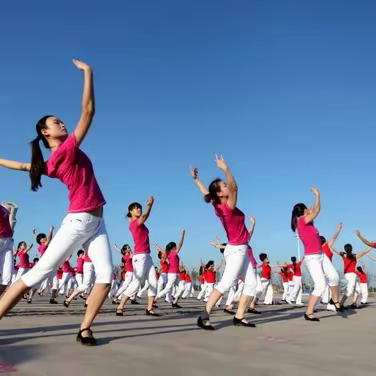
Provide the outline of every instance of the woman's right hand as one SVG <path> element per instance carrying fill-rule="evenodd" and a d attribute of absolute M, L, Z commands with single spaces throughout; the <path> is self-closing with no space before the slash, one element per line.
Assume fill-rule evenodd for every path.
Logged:
<path fill-rule="evenodd" d="M 316 188 L 314 187 L 311 189 L 313 193 L 314 194 L 317 196 L 320 194 L 319 190 Z"/>
<path fill-rule="evenodd" d="M 190 172 L 193 179 L 193 180 L 197 180 L 198 178 L 198 169 L 197 167 L 193 167 L 195 168 L 190 167 Z"/>

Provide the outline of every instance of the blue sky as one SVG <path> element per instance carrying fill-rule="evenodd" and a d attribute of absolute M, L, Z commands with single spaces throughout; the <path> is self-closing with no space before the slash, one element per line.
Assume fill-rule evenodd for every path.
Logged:
<path fill-rule="evenodd" d="M 239 185 L 239 208 L 257 218 L 257 224 L 252 245 L 256 253 L 266 251 L 273 262 L 287 259 L 296 253 L 296 244 L 289 226 L 292 206 L 300 200 L 309 204 L 314 200 L 309 188 L 316 186 L 322 191 L 322 211 L 316 224 L 323 235 L 330 238 L 340 220 L 346 224 L 337 244 L 352 243 L 356 251 L 364 249 L 353 233 L 359 227 L 366 237 L 376 239 L 374 156 L 376 109 L 376 52 L 374 45 L 376 34 L 376 3 L 372 1 L 221 1 L 146 0 L 107 2 L 97 5 L 92 2 L 7 2 L 1 7 L 0 26 L 2 60 L 0 64 L 1 142 L 0 157 L 26 161 L 30 159 L 29 141 L 35 137 L 35 122 L 46 113 L 60 116 L 72 132 L 79 117 L 82 91 L 82 75 L 71 62 L 72 57 L 92 64 L 95 74 L 96 114 L 92 129 L 81 147 L 92 159 L 98 180 L 107 200 L 105 215 L 111 243 L 131 243 L 131 237 L 124 217 L 127 205 L 135 200 L 144 203 L 152 193 L 156 201 L 148 225 L 152 239 L 162 245 L 179 238 L 181 229 L 186 227 L 187 237 L 181 256 L 188 266 L 199 264 L 199 258 L 220 260 L 218 253 L 208 245 L 218 232 L 224 239 L 223 230 L 211 207 L 203 202 L 189 175 L 189 164 L 197 165 L 205 184 L 222 174 L 215 167 L 214 153 L 224 155 Z M 20 205 L 15 241 L 32 241 L 31 228 L 46 232 L 50 224 L 59 227 L 68 207 L 66 188 L 60 182 L 43 178 L 43 188 L 37 193 L 30 192 L 28 174 L 0 169 L 1 200 L 12 200 Z M 342 261 L 336 258 L 335 265 L 342 268 Z"/>

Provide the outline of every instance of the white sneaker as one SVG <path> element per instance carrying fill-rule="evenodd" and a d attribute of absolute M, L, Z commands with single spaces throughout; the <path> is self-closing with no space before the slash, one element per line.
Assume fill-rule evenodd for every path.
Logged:
<path fill-rule="evenodd" d="M 293 303 L 288 299 L 286 299 L 286 301 L 289 305 L 293 305 Z"/>
<path fill-rule="evenodd" d="M 330 311 L 336 312 L 336 307 L 334 305 L 330 304 L 327 305 L 327 310 Z"/>

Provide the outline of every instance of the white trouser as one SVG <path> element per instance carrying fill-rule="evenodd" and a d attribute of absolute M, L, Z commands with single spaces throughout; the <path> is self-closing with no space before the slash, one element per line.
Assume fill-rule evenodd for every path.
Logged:
<path fill-rule="evenodd" d="M 265 295 L 264 304 L 266 304 L 268 305 L 273 303 L 273 290 L 270 279 L 262 278 L 261 279 L 261 283 L 263 287 L 263 291 L 261 295 Z"/>
<path fill-rule="evenodd" d="M 106 230 L 103 218 L 94 216 L 88 213 L 70 213 L 64 219 L 62 225 L 50 243 L 46 251 L 34 268 L 22 277 L 23 282 L 28 286 L 33 286 L 39 283 L 54 270 L 77 249 L 83 248 L 87 252 L 95 267 L 96 279 L 96 283 L 101 284 L 110 284 L 112 277 L 112 255 Z"/>
<path fill-rule="evenodd" d="M 234 246 L 234 245 L 227 244 L 224 252 L 224 256 L 226 263 L 225 269 L 221 281 L 215 286 L 216 290 L 223 294 L 228 291 L 237 281 L 240 275 L 244 277 L 244 284 L 243 295 L 250 296 L 255 296 L 257 283 L 255 272 L 250 262 L 248 255 L 248 244 L 238 245 Z"/>
<path fill-rule="evenodd" d="M 305 262 L 314 284 L 314 289 L 312 295 L 320 297 L 324 293 L 326 286 L 326 278 L 330 287 L 338 286 L 339 280 L 339 276 L 333 265 L 327 256 L 323 253 L 320 254 L 305 255 Z"/>
<path fill-rule="evenodd" d="M 157 286 L 156 271 L 150 254 L 135 254 L 132 259 L 134 271 L 133 272 L 133 279 L 131 283 L 123 294 L 129 297 L 133 296 L 138 290 L 143 280 L 149 281 L 149 288 L 148 295 L 149 297 L 156 296 L 157 290 Z"/>
<path fill-rule="evenodd" d="M 141 298 L 144 292 L 149 289 L 149 282 L 147 280 L 144 283 L 144 284 L 141 288 L 141 284 L 139 289 L 136 297 Z"/>
<path fill-rule="evenodd" d="M 200 284 L 200 287 L 201 289 L 198 295 L 197 299 L 200 300 L 201 300 L 204 295 L 205 295 L 206 287 L 206 282 L 202 283 L 204 284 Z"/>
<path fill-rule="evenodd" d="M 0 285 L 7 286 L 11 284 L 12 280 L 12 276 L 14 272 L 13 251 L 12 247 L 13 247 L 13 238 L 0 238 Z"/>
<path fill-rule="evenodd" d="M 191 298 L 192 296 L 193 298 L 192 289 L 192 283 L 190 282 L 186 282 L 186 285 L 185 290 L 182 296 L 182 298 L 187 298 L 189 294 Z"/>
<path fill-rule="evenodd" d="M 237 285 L 235 285 L 230 288 L 226 302 L 226 306 L 227 306 L 231 305 L 235 298 L 236 292 L 238 287 L 238 283 Z"/>
<path fill-rule="evenodd" d="M 66 288 L 69 281 L 71 277 L 71 276 L 70 272 L 63 272 L 63 274 L 61 280 L 59 282 L 59 287 L 58 285 L 59 293 L 61 294 L 65 294 L 66 292 Z"/>
<path fill-rule="evenodd" d="M 125 276 L 125 278 L 122 284 L 118 290 L 116 291 L 115 295 L 115 299 L 122 295 L 126 290 L 129 286 L 133 279 L 133 272 L 127 272 Z"/>
<path fill-rule="evenodd" d="M 109 293 L 107 297 L 111 299 L 114 295 L 118 289 L 118 285 L 117 280 L 112 280 L 111 284 L 111 288 Z"/>
<path fill-rule="evenodd" d="M 365 304 L 366 302 L 367 304 L 368 296 L 368 284 L 366 283 L 360 283 L 360 293 L 362 296 L 361 303 Z"/>
<path fill-rule="evenodd" d="M 19 280 L 20 278 L 30 270 L 30 268 L 19 268 L 16 276 L 15 281 Z"/>
<path fill-rule="evenodd" d="M 296 304 L 302 304 L 302 284 L 301 277 L 299 276 L 293 276 L 294 287 L 290 294 L 289 301 L 296 301 Z"/>
<path fill-rule="evenodd" d="M 206 282 L 206 286 L 205 295 L 204 301 L 207 302 L 214 288 L 214 283 L 212 283 Z"/>
<path fill-rule="evenodd" d="M 352 272 L 350 273 L 345 273 L 345 277 L 348 282 L 345 295 L 348 297 L 349 297 L 355 293 L 356 289 L 359 291 L 360 291 L 360 285 L 359 283 L 357 274 Z"/>
<path fill-rule="evenodd" d="M 82 284 L 83 282 L 83 273 L 76 273 L 76 281 L 78 286 Z"/>
<path fill-rule="evenodd" d="M 185 291 L 186 287 L 186 283 L 185 280 L 181 280 L 179 283 L 177 292 L 174 296 L 175 299 L 180 299 Z"/>
<path fill-rule="evenodd" d="M 70 291 L 71 290 L 75 290 L 78 286 L 77 279 L 76 281 L 76 276 L 74 276 L 71 274 L 70 273 L 70 277 L 67 284 L 67 295 Z"/>
<path fill-rule="evenodd" d="M 284 289 L 283 293 L 282 300 L 285 301 L 287 297 L 288 292 L 288 288 L 289 284 L 288 282 L 283 282 L 283 291 Z"/>
<path fill-rule="evenodd" d="M 168 273 L 167 276 L 167 283 L 165 287 L 158 293 L 157 297 L 159 298 L 163 297 L 167 295 L 170 301 L 171 298 L 172 292 L 173 287 L 177 284 L 178 280 L 178 274 L 176 273 Z"/>
<path fill-rule="evenodd" d="M 76 290 L 80 293 L 82 293 L 90 289 L 90 288 L 96 281 L 96 270 L 94 264 L 91 262 L 84 262 L 83 267 L 83 271 L 84 271 L 83 275 L 82 284 L 79 285 Z"/>
<path fill-rule="evenodd" d="M 326 282 L 326 287 L 324 292 L 321 297 L 322 298 L 318 300 L 314 308 L 314 310 L 317 310 L 319 307 L 321 303 L 326 304 L 328 305 L 331 298 L 331 290 L 328 284 L 328 281 L 326 277 L 325 276 Z"/>
<path fill-rule="evenodd" d="M 167 273 L 161 273 L 160 277 L 157 284 L 157 292 L 158 294 L 163 290 L 166 285 L 168 280 L 168 276 Z"/>
<path fill-rule="evenodd" d="M 257 281 L 256 290 L 256 295 L 254 295 L 258 298 L 260 298 L 264 291 L 264 287 L 261 281 L 261 279 L 258 273 L 256 275 L 256 283 Z"/>
<path fill-rule="evenodd" d="M 59 281 L 57 276 L 57 272 L 56 270 L 52 270 L 47 276 L 47 278 L 43 280 L 41 284 L 40 285 L 40 291 L 44 291 L 48 288 L 46 287 L 51 287 L 53 291 L 54 290 L 57 290 L 58 288 Z M 37 286 L 38 284 L 38 282 L 35 286 L 34 284 L 33 287 Z"/>

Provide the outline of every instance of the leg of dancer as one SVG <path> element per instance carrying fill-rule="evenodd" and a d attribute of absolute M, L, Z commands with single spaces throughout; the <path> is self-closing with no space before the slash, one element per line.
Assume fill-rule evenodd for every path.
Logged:
<path fill-rule="evenodd" d="M 245 319 L 244 314 L 247 306 L 256 286 L 256 279 L 247 254 L 249 238 L 249 234 L 245 226 L 245 215 L 236 207 L 238 190 L 236 182 L 223 158 L 216 156 L 217 167 L 224 171 L 226 176 L 227 182 L 217 179 L 210 184 L 209 189 L 206 188 L 198 178 L 198 172 L 197 168 L 191 169 L 191 173 L 194 181 L 204 196 L 206 202 L 210 202 L 214 205 L 215 212 L 221 221 L 226 231 L 229 243 L 226 247 L 224 254 L 226 261 L 226 266 L 221 280 L 217 286 L 213 291 L 207 303 L 205 312 L 199 318 L 197 323 L 199 327 L 209 330 L 213 330 L 209 319 L 210 313 L 213 308 L 222 295 L 230 289 L 240 275 L 245 276 L 245 285 L 243 293 L 239 303 L 238 309 L 233 321 L 234 325 L 254 326 Z"/>
<path fill-rule="evenodd" d="M 368 298 L 368 279 L 366 267 L 363 263 L 362 266 L 357 267 L 357 274 L 359 279 L 360 285 L 359 283 L 360 291 L 361 296 L 362 294 L 361 304 L 363 305 L 367 304 Z"/>
<path fill-rule="evenodd" d="M 145 223 L 149 216 L 155 199 L 151 196 L 147 202 L 147 209 L 143 214 L 142 207 L 139 203 L 133 203 L 129 205 L 128 210 L 129 228 L 135 243 L 133 259 L 133 280 L 125 292 L 119 305 L 116 312 L 116 315 L 123 315 L 123 310 L 126 303 L 138 290 L 143 280 L 147 280 L 149 284 L 148 299 L 148 306 L 146 310 L 147 315 L 158 317 L 159 315 L 153 311 L 154 300 L 157 293 L 157 284 L 156 273 L 150 253 L 149 231 L 145 225 Z"/>
<path fill-rule="evenodd" d="M 285 302 L 286 302 L 288 291 L 288 268 L 281 268 L 280 272 L 278 273 L 281 275 L 282 279 L 283 291 L 282 300 L 280 301 Z"/>
<path fill-rule="evenodd" d="M 301 267 L 303 260 L 298 261 L 297 263 L 296 257 L 291 257 L 292 264 L 287 264 L 287 268 L 292 270 L 293 274 L 293 277 L 294 287 L 290 294 L 289 298 L 287 299 L 287 303 L 292 304 L 292 300 L 296 302 L 296 305 L 301 306 L 302 304 L 302 294 Z"/>
<path fill-rule="evenodd" d="M 0 160 L 0 165 L 17 170 L 30 171 L 32 190 L 37 190 L 41 185 L 41 177 L 43 173 L 50 177 L 57 178 L 67 185 L 69 190 L 70 206 L 69 213 L 64 220 L 61 227 L 38 264 L 11 287 L 2 297 L 0 301 L 0 319 L 4 316 L 21 298 L 29 288 L 39 283 L 75 250 L 82 245 L 88 252 L 94 263 L 97 274 L 96 284 L 91 294 L 90 304 L 87 310 L 76 340 L 86 345 L 95 345 L 96 343 L 90 328 L 109 291 L 111 281 L 112 265 L 112 258 L 107 234 L 103 218 L 103 206 L 105 202 L 95 178 L 92 165 L 88 157 L 80 150 L 79 146 L 88 132 L 94 113 L 94 100 L 92 70 L 87 64 L 74 60 L 74 64 L 84 72 L 84 89 L 82 105 L 82 114 L 74 133 L 68 136 L 65 125 L 57 118 L 53 116 L 46 116 L 37 123 L 37 137 L 32 143 L 32 164 Z M 39 144 L 41 140 L 52 153 L 50 158 L 45 164 Z"/>
<path fill-rule="evenodd" d="M 298 231 L 299 236 L 304 246 L 305 254 L 304 258 L 309 272 L 314 283 L 314 289 L 309 300 L 306 312 L 304 316 L 306 320 L 311 321 L 320 321 L 314 314 L 314 308 L 324 291 L 326 286 L 325 277 L 327 277 L 332 291 L 333 303 L 336 307 L 337 311 L 342 311 L 338 301 L 338 292 L 339 276 L 329 259 L 323 254 L 320 238 L 317 229 L 313 226 L 313 221 L 319 213 L 321 208 L 320 193 L 316 188 L 312 188 L 315 198 L 314 208 L 308 208 L 302 203 L 296 204 L 293 209 L 292 214 L 291 225 L 292 231 Z"/>

